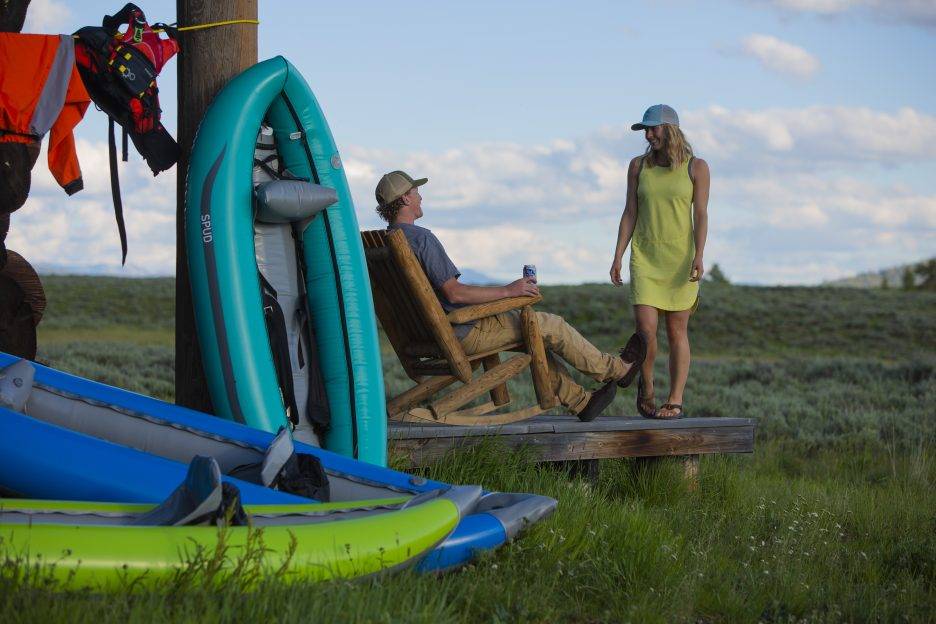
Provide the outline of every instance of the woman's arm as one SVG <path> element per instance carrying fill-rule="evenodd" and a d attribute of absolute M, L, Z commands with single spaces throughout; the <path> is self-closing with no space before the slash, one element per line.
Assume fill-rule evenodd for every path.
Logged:
<path fill-rule="evenodd" d="M 700 281 L 704 273 L 703 257 L 707 234 L 707 206 L 709 198 L 710 184 L 710 171 L 706 161 L 696 157 L 692 162 L 692 178 L 694 183 L 693 198 L 693 233 L 695 245 L 695 254 L 689 279 L 693 281 Z"/>
<path fill-rule="evenodd" d="M 619 286 L 623 284 L 621 276 L 622 260 L 623 255 L 632 237 L 637 217 L 637 188 L 641 157 L 634 157 L 631 162 L 628 169 L 628 177 L 626 203 L 620 222 L 617 240 L 610 275 L 612 283 Z"/>

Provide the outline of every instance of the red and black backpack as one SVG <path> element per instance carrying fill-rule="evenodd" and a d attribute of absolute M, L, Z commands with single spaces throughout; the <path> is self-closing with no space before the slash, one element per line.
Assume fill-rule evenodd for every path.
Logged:
<path fill-rule="evenodd" d="M 118 178 L 114 126 L 115 122 L 123 128 L 122 159 L 127 162 L 127 135 L 155 175 L 172 167 L 178 159 L 179 151 L 177 143 L 161 123 L 156 78 L 165 63 L 178 52 L 177 30 L 163 24 L 152 25 L 168 34 L 164 39 L 147 23 L 143 10 L 129 2 L 117 14 L 104 16 L 101 27 L 84 27 L 76 32 L 76 64 L 87 91 L 97 107 L 108 115 L 111 185 L 124 262 L 128 253 Z M 121 34 L 120 29 L 125 23 L 127 28 Z"/>

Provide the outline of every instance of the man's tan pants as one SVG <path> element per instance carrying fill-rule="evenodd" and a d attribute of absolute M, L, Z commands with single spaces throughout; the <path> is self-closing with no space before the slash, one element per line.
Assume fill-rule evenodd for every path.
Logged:
<path fill-rule="evenodd" d="M 576 414 L 582 411 L 592 395 L 572 379 L 565 367 L 555 356 L 558 355 L 576 369 L 600 382 L 615 380 L 624 376 L 627 370 L 620 357 L 601 352 L 560 316 L 536 311 L 536 315 L 546 348 L 551 384 L 562 405 Z M 480 319 L 461 341 L 466 353 L 470 355 L 522 341 L 522 334 L 519 312 L 512 311 Z"/>

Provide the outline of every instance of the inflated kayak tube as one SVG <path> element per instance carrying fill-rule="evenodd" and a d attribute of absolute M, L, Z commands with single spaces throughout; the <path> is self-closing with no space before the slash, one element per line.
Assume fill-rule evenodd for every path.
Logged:
<path fill-rule="evenodd" d="M 272 433 L 288 422 L 265 325 L 261 289 L 254 249 L 254 189 L 252 173 L 257 136 L 263 121 L 272 126 L 277 151 L 291 174 L 334 192 L 336 201 L 313 216 L 301 233 L 306 296 L 331 415 L 324 448 L 378 465 L 386 465 L 386 410 L 380 353 L 368 273 L 351 196 L 338 151 L 322 112 L 312 92 L 297 70 L 281 56 L 257 64 L 233 79 L 218 95 L 201 122 L 193 147 L 187 179 L 185 207 L 186 241 L 199 343 L 215 414 Z M 287 220 L 304 216 L 274 206 L 275 218 Z"/>
<path fill-rule="evenodd" d="M 407 567 L 418 562 L 452 531 L 459 518 L 458 503 L 443 495 L 414 506 L 391 501 L 363 501 L 363 505 L 314 504 L 245 506 L 251 526 L 165 526 L 141 524 L 140 519 L 153 509 L 151 505 L 27 500 L 0 500 L 0 555 L 32 565 L 49 565 L 49 573 L 64 589 L 149 590 L 171 579 L 201 552 L 207 558 L 222 553 L 221 576 L 235 568 L 240 557 L 251 556 L 261 572 L 272 573 L 283 568 L 289 580 L 302 581 L 357 577 Z M 257 538 L 250 533 L 262 531 L 262 550 L 257 552 Z"/>

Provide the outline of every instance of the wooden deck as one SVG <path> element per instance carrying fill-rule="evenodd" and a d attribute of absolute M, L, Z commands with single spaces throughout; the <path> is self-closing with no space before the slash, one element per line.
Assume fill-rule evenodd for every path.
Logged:
<path fill-rule="evenodd" d="M 754 449 L 754 420 L 744 418 L 689 418 L 671 421 L 616 416 L 604 416 L 591 422 L 581 422 L 573 416 L 540 416 L 523 422 L 496 426 L 453 426 L 429 424 L 390 423 L 388 435 L 392 452 L 408 456 L 413 467 L 437 460 L 453 449 L 472 445 L 492 436 L 510 447 L 524 446 L 532 449 L 538 461 L 575 461 L 627 457 L 688 456 L 696 461 L 699 455 L 713 453 L 751 453 Z"/>

